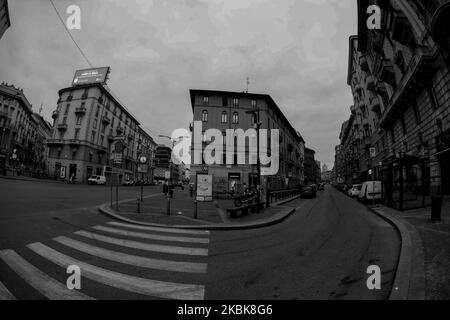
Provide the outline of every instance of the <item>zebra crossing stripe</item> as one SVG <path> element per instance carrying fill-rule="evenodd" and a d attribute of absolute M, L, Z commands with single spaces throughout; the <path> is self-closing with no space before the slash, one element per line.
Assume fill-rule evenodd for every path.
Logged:
<path fill-rule="evenodd" d="M 4 285 L 1 281 L 0 284 L 0 301 L 3 300 L 16 300 L 16 299 Z"/>
<path fill-rule="evenodd" d="M 39 255 L 64 268 L 70 265 L 76 265 L 80 267 L 82 276 L 103 284 L 123 290 L 140 294 L 151 296 L 171 299 L 194 300 L 204 299 L 204 286 L 200 285 L 172 283 L 136 277 L 112 271 L 91 265 L 68 256 L 61 253 L 40 243 L 34 243 L 26 246 Z"/>
<path fill-rule="evenodd" d="M 112 228 L 101 226 L 94 226 L 93 229 L 106 232 L 124 236 L 145 239 L 158 240 L 163 241 L 176 242 L 191 243 L 208 244 L 210 239 L 204 238 L 180 237 L 166 236 L 154 234 L 136 232 L 119 229 Z"/>
<path fill-rule="evenodd" d="M 155 259 L 132 255 L 125 254 L 120 252 L 113 251 L 98 247 L 82 242 L 62 236 L 52 239 L 55 241 L 72 248 L 85 253 L 108 260 L 130 265 L 145 268 L 170 271 L 192 273 L 206 273 L 207 265 L 206 263 L 199 263 L 183 262 L 164 260 Z"/>
<path fill-rule="evenodd" d="M 88 296 L 78 291 L 69 289 L 64 285 L 50 277 L 26 261 L 13 250 L 2 250 L 0 253 L 0 258 L 14 271 L 29 284 L 43 295 L 51 300 L 88 300 L 93 299 Z"/>
<path fill-rule="evenodd" d="M 210 233 L 210 231 L 204 230 L 205 231 L 197 230 L 176 229 L 164 228 L 154 227 L 130 224 L 118 222 L 108 222 L 107 224 L 114 226 L 124 227 L 129 228 L 140 230 L 152 231 L 169 233 L 182 234 L 186 234 L 208 236 Z"/>
<path fill-rule="evenodd" d="M 91 239 L 120 246 L 148 251 L 164 253 L 197 256 L 208 256 L 208 249 L 204 248 L 180 247 L 175 246 L 159 245 L 128 240 L 115 238 L 110 237 L 81 230 L 74 233 L 81 236 Z"/>

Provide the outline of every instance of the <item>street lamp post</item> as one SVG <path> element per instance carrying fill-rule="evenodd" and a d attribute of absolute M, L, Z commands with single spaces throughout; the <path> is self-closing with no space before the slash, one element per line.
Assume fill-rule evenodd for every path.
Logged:
<path fill-rule="evenodd" d="M 260 129 L 261 125 L 260 118 L 260 113 L 261 109 L 255 109 L 257 110 L 246 111 L 247 114 L 253 114 L 256 119 L 256 123 L 257 139 L 257 210 L 258 214 L 260 212 L 261 202 L 260 196 L 261 182 L 261 170 L 260 155 L 259 157 L 260 151 Z"/>

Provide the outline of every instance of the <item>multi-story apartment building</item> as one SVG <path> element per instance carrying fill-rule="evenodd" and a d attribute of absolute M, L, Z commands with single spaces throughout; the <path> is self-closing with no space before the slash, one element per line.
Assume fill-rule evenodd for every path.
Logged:
<path fill-rule="evenodd" d="M 8 0 L 0 0 L 0 39 L 1 39 L 5 32 L 11 25 L 11 24 L 8 7 Z"/>
<path fill-rule="evenodd" d="M 47 151 L 45 147 L 45 141 L 48 139 L 52 129 L 46 121 L 41 117 L 33 112 L 32 106 L 24 94 L 23 90 L 7 84 L 3 82 L 0 86 L 0 167 L 5 171 L 10 170 L 18 171 L 24 174 L 34 175 L 46 173 L 46 165 Z"/>
<path fill-rule="evenodd" d="M 86 182 L 91 175 L 105 175 L 108 181 L 117 176 L 119 181 L 140 179 L 141 175 L 137 171 L 137 157 L 142 153 L 151 152 L 152 138 L 139 127 L 139 122 L 130 113 L 110 92 L 104 85 L 97 83 L 86 84 L 68 87 L 60 90 L 57 108 L 53 113 L 54 125 L 54 130 L 52 138 L 48 143 L 49 147 L 49 157 L 50 171 L 56 176 L 66 180 L 74 174 L 78 182 Z M 112 149 L 119 140 L 124 146 L 121 163 L 115 163 L 111 157 L 116 151 Z M 148 141 L 145 146 L 142 141 Z"/>
<path fill-rule="evenodd" d="M 172 179 L 174 170 L 172 166 L 171 167 L 172 161 L 172 149 L 164 145 L 158 145 L 155 151 L 154 164 L 155 168 L 154 177 L 156 180 L 163 181 L 167 179 Z"/>
<path fill-rule="evenodd" d="M 280 133 L 279 142 L 280 147 L 279 162 L 279 171 L 274 175 L 261 177 L 261 187 L 275 190 L 293 188 L 304 184 L 304 171 L 303 167 L 305 142 L 299 132 L 295 130 L 270 95 L 241 92 L 215 91 L 205 90 L 190 90 L 191 103 L 194 122 L 201 121 L 203 132 L 209 129 L 217 129 L 223 133 L 225 142 L 226 130 L 231 129 L 235 130 L 240 129 L 245 131 L 255 127 L 259 113 L 260 129 L 279 129 Z M 213 192 L 218 195 L 229 192 L 234 185 L 236 190 L 244 186 L 252 188 L 257 186 L 257 166 L 252 164 L 238 165 L 236 155 L 232 165 L 220 164 L 207 166 L 208 172 L 213 175 Z M 191 181 L 195 181 L 196 173 L 205 169 L 203 165 L 191 163 Z M 244 153 L 249 156 L 248 144 Z M 209 143 L 204 139 L 204 145 Z"/>
<path fill-rule="evenodd" d="M 153 139 L 142 127 L 138 127 L 137 137 L 136 135 L 137 142 L 135 145 L 137 158 L 144 155 L 147 159 L 146 170 L 143 172 L 137 172 L 137 178 L 141 179 L 141 180 L 153 182 L 154 178 L 154 169 L 155 171 L 154 159 L 157 145 Z"/>
<path fill-rule="evenodd" d="M 386 188 L 387 204 L 401 210 L 428 205 L 432 196 L 450 195 L 450 126 L 450 71 L 449 30 L 450 0 L 418 1 L 399 0 L 385 1 L 358 0 L 359 27 L 358 36 L 350 37 L 349 73 L 348 80 L 354 96 L 354 135 L 349 134 L 350 144 L 355 146 L 360 168 L 357 173 L 360 179 L 380 179 L 385 182 Z M 382 23 L 381 30 L 368 30 L 366 8 L 375 3 L 382 7 Z"/>

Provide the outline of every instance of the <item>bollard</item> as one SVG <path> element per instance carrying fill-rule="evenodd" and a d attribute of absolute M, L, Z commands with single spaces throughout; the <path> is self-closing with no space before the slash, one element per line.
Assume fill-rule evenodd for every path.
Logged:
<path fill-rule="evenodd" d="M 136 203 L 137 205 L 137 213 L 141 213 L 140 204 L 140 200 L 138 196 Z"/>
<path fill-rule="evenodd" d="M 198 217 L 198 204 L 197 200 L 194 200 L 194 219 L 197 219 Z"/>
<path fill-rule="evenodd" d="M 170 204 L 170 196 L 168 196 L 167 199 L 167 215 L 170 216 L 170 209 L 171 211 Z"/>
<path fill-rule="evenodd" d="M 433 196 L 432 199 L 432 212 L 431 221 L 434 222 L 440 222 L 441 220 L 441 214 L 443 198 L 438 196 Z"/>

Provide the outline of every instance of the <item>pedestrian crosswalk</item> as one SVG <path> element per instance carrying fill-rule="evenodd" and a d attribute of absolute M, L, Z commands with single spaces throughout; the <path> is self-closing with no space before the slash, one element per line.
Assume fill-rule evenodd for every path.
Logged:
<path fill-rule="evenodd" d="M 207 260 L 210 232 L 202 230 L 190 230 L 141 226 L 112 221 L 102 225 L 98 225 L 69 234 L 58 236 L 48 241 L 30 243 L 23 248 L 0 250 L 0 268 L 9 268 L 9 272 L 26 282 L 31 289 L 36 291 L 45 298 L 53 300 L 97 299 L 108 298 L 109 292 L 116 289 L 122 292 L 129 292 L 131 296 L 140 295 L 149 299 L 156 298 L 192 300 L 202 300 L 205 296 L 205 281 L 207 270 Z M 87 279 L 95 284 L 95 290 L 84 289 L 83 285 L 80 290 L 70 290 L 62 279 L 67 268 L 74 265 L 81 269 L 81 279 Z M 0 300 L 18 299 L 23 291 L 15 288 L 16 282 L 2 278 L 3 271 L 0 275 Z"/>

